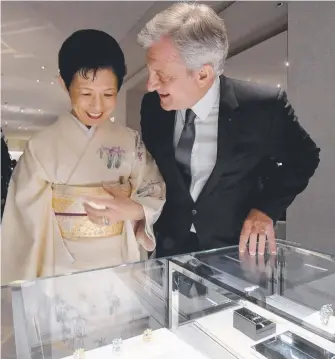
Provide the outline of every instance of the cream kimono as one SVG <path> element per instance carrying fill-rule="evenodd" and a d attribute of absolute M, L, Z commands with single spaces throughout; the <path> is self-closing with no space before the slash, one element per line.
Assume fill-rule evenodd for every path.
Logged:
<path fill-rule="evenodd" d="M 109 121 L 96 128 L 87 129 L 69 114 L 62 116 L 52 125 L 39 133 L 29 141 L 28 146 L 16 167 L 9 188 L 2 225 L 2 284 L 15 280 L 24 280 L 81 270 L 105 267 L 145 259 L 148 251 L 154 250 L 155 244 L 153 225 L 159 216 L 165 201 L 165 186 L 155 163 L 146 150 L 137 132 Z M 105 226 L 93 224 L 86 215 L 83 206 L 83 196 L 108 196 L 102 187 L 102 182 L 107 182 L 112 186 L 120 186 L 124 193 L 143 206 L 146 219 L 136 225 L 129 220 Z"/>

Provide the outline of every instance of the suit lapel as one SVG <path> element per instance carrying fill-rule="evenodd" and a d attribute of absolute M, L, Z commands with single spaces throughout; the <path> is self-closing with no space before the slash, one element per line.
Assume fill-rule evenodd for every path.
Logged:
<path fill-rule="evenodd" d="M 238 104 L 231 81 L 224 76 L 220 76 L 220 100 L 218 122 L 217 156 L 216 164 L 209 178 L 197 200 L 198 201 L 204 196 L 210 193 L 217 183 L 221 175 L 227 161 L 230 157 L 236 139 L 237 127 L 236 119 L 234 111 L 238 108 Z"/>

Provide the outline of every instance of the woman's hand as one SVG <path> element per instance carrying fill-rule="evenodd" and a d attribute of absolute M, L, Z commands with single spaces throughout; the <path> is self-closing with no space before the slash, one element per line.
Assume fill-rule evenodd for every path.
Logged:
<path fill-rule="evenodd" d="M 144 218 L 144 211 L 142 206 L 131 199 L 123 193 L 123 191 L 116 187 L 104 187 L 104 188 L 110 195 L 110 196 L 103 198 L 90 197 L 85 199 L 84 207 L 89 219 L 94 223 L 101 225 L 109 225 L 121 221 L 127 220 L 138 221 Z M 93 206 L 101 207 L 101 209 L 95 208 Z M 88 202 L 92 202 L 91 206 Z"/>

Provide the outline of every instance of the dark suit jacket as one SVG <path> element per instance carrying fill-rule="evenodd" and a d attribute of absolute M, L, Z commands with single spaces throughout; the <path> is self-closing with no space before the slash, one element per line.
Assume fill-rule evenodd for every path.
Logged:
<path fill-rule="evenodd" d="M 167 201 L 155 228 L 157 235 L 157 256 L 172 255 L 189 250 L 182 246 L 188 236 L 192 222 L 194 224 L 200 243 L 200 249 L 204 250 L 219 247 L 225 244 L 238 244 L 240 232 L 244 221 L 250 210 L 254 208 L 261 210 L 276 222 L 297 195 L 305 189 L 319 162 L 319 149 L 304 129 L 300 126 L 284 91 L 248 82 L 231 79 L 220 76 L 220 96 L 217 161 L 213 171 L 196 202 L 193 201 L 177 167 L 174 155 L 173 139 L 175 120 L 175 111 L 166 111 L 161 108 L 158 94 L 154 92 L 145 95 L 142 101 L 141 114 L 141 123 L 143 140 L 148 150 L 156 161 L 167 185 Z"/>

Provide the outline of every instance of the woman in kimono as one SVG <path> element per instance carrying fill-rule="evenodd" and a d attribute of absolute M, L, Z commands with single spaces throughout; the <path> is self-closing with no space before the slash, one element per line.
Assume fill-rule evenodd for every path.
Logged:
<path fill-rule="evenodd" d="M 117 42 L 108 34 L 95 30 L 80 30 L 71 35 L 62 45 L 58 57 L 61 83 L 71 99 L 72 110 L 60 116 L 56 122 L 31 138 L 14 171 L 9 187 L 2 225 L 2 284 L 17 280 L 25 280 L 82 270 L 112 266 L 147 258 L 147 252 L 155 249 L 153 225 L 160 214 L 165 200 L 165 186 L 154 161 L 146 150 L 137 132 L 112 122 L 111 118 L 126 71 L 124 55 Z"/>

